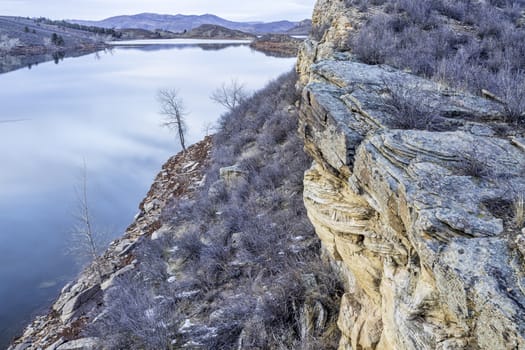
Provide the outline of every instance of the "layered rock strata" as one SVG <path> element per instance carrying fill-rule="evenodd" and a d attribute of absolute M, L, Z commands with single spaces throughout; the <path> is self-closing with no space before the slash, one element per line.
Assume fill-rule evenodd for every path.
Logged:
<path fill-rule="evenodd" d="M 525 153 L 520 145 L 521 133 L 501 123 L 502 107 L 497 102 L 452 90 L 433 82 L 384 66 L 370 66 L 352 61 L 350 56 L 336 55 L 328 59 L 315 55 L 321 47 L 311 40 L 302 51 L 309 59 L 298 62 L 303 82 L 307 82 L 302 97 L 300 128 L 307 152 L 315 159 L 312 168 L 306 172 L 304 198 L 309 217 L 325 247 L 346 273 L 348 288 L 342 302 L 338 324 L 343 334 L 339 349 L 525 349 L 525 290 L 524 261 L 519 213 L 515 208 L 525 192 Z M 423 116 L 407 125 L 398 103 L 394 103 L 399 96 L 405 98 L 404 104 L 417 103 L 417 112 L 430 111 L 426 123 L 420 123 Z"/>
<path fill-rule="evenodd" d="M 523 132 L 501 122 L 503 108 L 491 94 L 485 94 L 490 100 L 451 90 L 444 86 L 383 66 L 368 66 L 354 62 L 345 45 L 352 35 L 375 9 L 362 13 L 344 1 L 318 0 L 313 17 L 313 34 L 300 51 L 297 67 L 304 88 L 300 130 L 307 150 L 314 159 L 314 165 L 305 175 L 305 201 L 309 216 L 326 249 L 347 276 L 347 292 L 342 299 L 339 326 L 343 334 L 340 349 L 524 349 L 524 269 L 525 237 L 521 232 L 523 224 L 524 160 Z"/>

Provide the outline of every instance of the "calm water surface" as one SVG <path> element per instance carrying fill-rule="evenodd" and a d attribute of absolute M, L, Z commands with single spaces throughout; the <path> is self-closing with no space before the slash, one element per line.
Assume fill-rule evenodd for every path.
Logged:
<path fill-rule="evenodd" d="M 172 133 L 162 127 L 155 92 L 160 88 L 178 88 L 187 108 L 188 140 L 192 144 L 203 138 L 206 125 L 216 121 L 223 110 L 207 98 L 216 87 L 234 78 L 243 83 L 251 90 L 261 88 L 266 82 L 291 69 L 295 60 L 269 57 L 241 45 L 229 46 L 225 43 L 197 46 L 203 42 L 164 43 L 142 46 L 133 43 L 105 52 L 65 60 L 57 64 L 51 62 L 0 75 L 0 348 L 5 348 L 7 343 L 33 316 L 46 310 L 64 284 L 77 274 L 79 268 L 65 252 L 70 239 L 77 203 L 75 188 L 81 182 L 82 164 L 86 161 L 89 203 L 97 226 L 111 233 L 113 238 L 121 235 L 136 213 L 139 204 L 164 161 L 180 149 Z"/>

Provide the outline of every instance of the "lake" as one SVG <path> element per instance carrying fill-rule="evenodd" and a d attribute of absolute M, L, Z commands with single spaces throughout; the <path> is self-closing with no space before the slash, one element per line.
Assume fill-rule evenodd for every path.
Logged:
<path fill-rule="evenodd" d="M 107 232 L 112 239 L 120 236 L 138 211 L 138 206 L 163 163 L 181 149 L 174 134 L 162 127 L 156 95 L 159 88 L 177 88 L 189 114 L 186 118 L 188 128 L 187 143 L 195 143 L 204 137 L 206 128 L 225 111 L 209 99 L 212 92 L 223 83 L 235 79 L 251 90 L 260 89 L 271 79 L 293 68 L 296 59 L 273 58 L 252 50 L 245 45 L 222 42 L 180 41 L 128 42 L 111 50 L 56 62 L 48 62 L 0 75 L 0 169 L 0 348 L 4 348 L 12 337 L 36 315 L 45 312 L 64 285 L 78 274 L 80 268 L 71 255 L 66 254 L 75 222 L 74 215 L 79 203 L 75 188 L 81 185 L 84 161 L 86 165 L 89 204 L 96 227 Z"/>

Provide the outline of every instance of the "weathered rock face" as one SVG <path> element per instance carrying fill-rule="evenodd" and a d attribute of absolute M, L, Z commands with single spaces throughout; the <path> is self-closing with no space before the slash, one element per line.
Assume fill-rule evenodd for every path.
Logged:
<path fill-rule="evenodd" d="M 313 13 L 312 24 L 312 36 L 305 42 L 298 55 L 298 61 L 297 66 L 300 76 L 300 82 L 307 84 L 311 65 L 316 62 L 333 57 L 334 54 L 340 50 L 346 48 L 346 43 L 350 35 L 363 19 L 364 16 L 354 8 L 345 7 L 344 1 L 322 0 L 318 0 Z"/>
<path fill-rule="evenodd" d="M 524 257 L 519 249 L 523 241 L 513 207 L 525 190 L 525 153 L 519 141 L 523 135 L 497 122 L 501 116 L 501 106 L 489 100 L 448 89 L 438 84 L 387 67 L 359 64 L 326 48 L 338 44 L 329 37 L 336 37 L 350 10 L 342 10 L 342 2 L 320 0 L 314 15 L 314 23 L 335 23 L 325 34 L 321 42 L 311 40 L 303 49 L 298 66 L 304 84 L 300 131 L 305 142 L 305 148 L 314 159 L 314 165 L 305 175 L 305 202 L 309 217 L 325 247 L 346 272 L 348 289 L 342 301 L 338 325 L 343 333 L 339 349 L 525 349 L 525 290 Z M 407 124 L 394 101 L 397 87 L 417 100 L 418 111 L 431 111 L 432 117 L 424 123 L 415 122 Z"/>

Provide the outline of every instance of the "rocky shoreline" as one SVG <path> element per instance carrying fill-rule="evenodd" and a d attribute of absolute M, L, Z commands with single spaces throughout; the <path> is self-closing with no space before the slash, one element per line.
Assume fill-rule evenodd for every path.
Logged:
<path fill-rule="evenodd" d="M 81 332 L 88 323 L 104 312 L 103 300 L 105 291 L 110 288 L 115 278 L 131 271 L 140 263 L 133 255 L 133 251 L 145 240 L 154 238 L 163 228 L 160 220 L 163 208 L 172 201 L 190 199 L 193 193 L 202 183 L 205 171 L 208 166 L 212 142 L 212 138 L 208 135 L 204 140 L 189 147 L 185 153 L 182 152 L 172 157 L 164 164 L 143 201 L 139 204 L 139 212 L 122 237 L 112 242 L 103 255 L 97 260 L 96 265 L 101 274 L 100 280 L 93 264 L 84 270 L 77 279 L 64 287 L 47 315 L 39 316 L 21 334 L 7 350 L 35 350 L 39 349 L 54 350 L 83 349 L 83 350 L 96 349 L 97 339 L 80 337 Z"/>
<path fill-rule="evenodd" d="M 0 54 L 0 74 L 5 73 L 26 67 L 30 68 L 44 62 L 53 61 L 58 64 L 62 59 L 73 57 L 78 57 L 90 54 L 110 48 L 109 45 L 102 43 L 96 43 L 92 44 L 83 44 L 73 48 L 63 49 L 58 49 L 41 46 L 32 46 L 16 47 L 8 54 Z"/>

